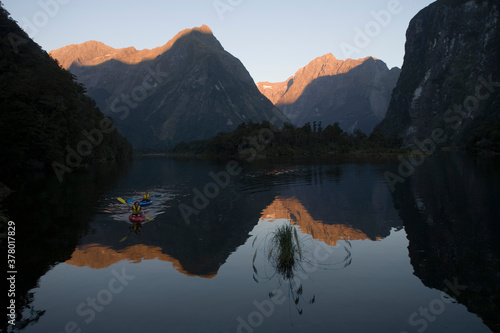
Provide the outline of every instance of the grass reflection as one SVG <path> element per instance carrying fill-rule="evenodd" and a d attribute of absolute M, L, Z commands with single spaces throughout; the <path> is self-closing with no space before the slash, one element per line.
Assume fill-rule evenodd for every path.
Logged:
<path fill-rule="evenodd" d="M 351 244 L 347 239 L 344 244 L 335 248 L 314 240 L 311 236 L 302 234 L 298 226 L 289 222 L 278 226 L 267 232 L 264 236 L 259 238 L 260 234 L 255 236 L 252 245 L 255 250 L 252 261 L 253 278 L 256 283 L 268 282 L 274 279 L 278 278 L 278 287 L 269 292 L 269 297 L 273 298 L 277 289 L 279 289 L 285 284 L 287 288 L 289 300 L 300 316 L 303 312 L 302 303 L 314 304 L 316 300 L 315 294 L 305 297 L 304 292 L 304 283 L 311 280 L 311 273 L 317 270 L 334 270 L 346 268 L 352 263 Z"/>
<path fill-rule="evenodd" d="M 303 291 L 303 286 L 300 278 L 296 276 L 298 272 L 304 273 L 307 277 L 307 272 L 303 269 L 301 265 L 304 259 L 302 250 L 303 246 L 297 232 L 297 226 L 286 224 L 278 227 L 272 232 L 267 235 L 264 240 L 264 254 L 272 269 L 272 274 L 268 274 L 267 269 L 260 275 L 256 266 L 256 262 L 259 246 L 255 250 L 252 264 L 254 273 L 253 278 L 258 283 L 263 280 L 272 280 L 275 276 L 279 276 L 278 289 L 282 286 L 283 282 L 288 285 L 288 292 L 289 300 L 293 300 L 297 312 L 301 315 L 303 310 L 300 304 L 301 298 L 304 302 Z M 315 294 L 307 301 L 312 304 L 315 300 Z M 268 296 L 272 298 L 276 295 L 271 291 Z M 254 247 L 257 239 L 257 236 L 252 243 Z"/>

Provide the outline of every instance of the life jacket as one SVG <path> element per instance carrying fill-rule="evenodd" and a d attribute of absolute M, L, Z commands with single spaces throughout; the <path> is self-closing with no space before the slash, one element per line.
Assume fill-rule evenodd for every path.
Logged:
<path fill-rule="evenodd" d="M 133 207 L 132 205 L 133 213 L 134 214 L 139 214 L 141 211 L 141 207 L 140 205 L 136 207 L 135 204 Z"/>
<path fill-rule="evenodd" d="M 146 201 L 150 201 L 150 197 L 149 194 L 144 194 L 143 199 L 141 200 Z"/>

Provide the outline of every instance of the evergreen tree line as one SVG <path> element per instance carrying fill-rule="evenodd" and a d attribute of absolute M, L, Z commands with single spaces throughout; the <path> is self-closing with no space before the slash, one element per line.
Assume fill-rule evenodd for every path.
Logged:
<path fill-rule="evenodd" d="M 237 129 L 231 132 L 222 132 L 208 140 L 200 140 L 187 143 L 181 142 L 169 152 L 181 154 L 196 154 L 210 156 L 237 156 L 250 150 L 264 156 L 293 156 L 362 153 L 386 153 L 397 151 L 402 143 L 398 140 L 386 137 L 381 129 L 377 128 L 369 135 L 359 130 L 349 133 L 342 130 L 338 123 L 324 127 L 321 122 L 307 123 L 300 128 L 288 123 L 281 128 L 276 127 L 267 121 L 260 123 L 254 123 L 250 121 L 240 124 Z"/>
<path fill-rule="evenodd" d="M 120 160 L 132 158 L 132 147 L 125 138 L 116 131 L 102 132 L 101 128 L 104 120 L 111 128 L 112 124 L 110 119 L 105 118 L 92 99 L 87 96 L 85 89 L 70 72 L 63 69 L 24 32 L 10 16 L 0 3 L 0 148 L 5 160 L 0 164 L 1 180 L 10 179 L 4 173 L 9 172 L 17 175 L 37 169 L 51 169 L 51 165 L 56 161 L 60 166 L 68 164 L 69 148 L 79 153 L 78 160 L 73 155 L 71 168 L 77 164 L 82 165 L 100 160 L 115 159 Z M 65 171 L 70 172 L 70 167 L 64 166 Z"/>

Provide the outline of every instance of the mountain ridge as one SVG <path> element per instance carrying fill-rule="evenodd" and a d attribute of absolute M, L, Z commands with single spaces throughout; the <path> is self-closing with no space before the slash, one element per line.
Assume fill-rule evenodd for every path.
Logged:
<path fill-rule="evenodd" d="M 264 96 L 258 90 L 252 78 L 240 60 L 236 58 L 226 51 L 207 26 L 201 26 L 196 28 L 183 30 L 162 47 L 149 54 L 148 59 L 135 63 L 126 63 L 121 60 L 132 62 L 139 59 L 137 51 L 128 57 L 119 54 L 94 60 L 96 55 L 101 56 L 106 50 L 86 55 L 85 59 L 72 62 L 69 69 L 87 89 L 88 95 L 95 99 L 96 103 L 105 114 L 114 118 L 118 127 L 137 148 L 169 149 L 179 142 L 204 139 L 213 136 L 222 131 L 231 131 L 243 122 L 252 121 L 256 122 L 271 121 L 280 126 L 287 121 L 286 117 Z M 67 65 L 73 59 L 79 59 L 74 53 L 69 57 L 62 57 L 59 61 Z M 56 58 L 61 54 L 60 50 L 51 52 Z M 166 51 L 153 57 L 157 53 L 165 49 Z"/>
<path fill-rule="evenodd" d="M 77 44 L 72 44 L 50 51 L 49 53 L 55 60 L 56 58 L 64 69 L 69 69 L 74 62 L 80 66 L 95 66 L 109 60 L 118 60 L 124 63 L 131 64 L 135 64 L 147 60 L 151 60 L 170 49 L 177 40 L 193 31 L 197 31 L 208 34 L 213 34 L 212 30 L 206 25 L 189 29 L 184 29 L 178 33 L 164 45 L 150 49 L 144 49 L 138 50 L 133 46 L 121 48 L 114 48 L 100 41 L 92 40 Z M 83 52 L 83 57 L 79 55 Z"/>
<path fill-rule="evenodd" d="M 372 57 L 357 59 L 338 60 L 333 54 L 329 53 L 310 61 L 306 66 L 301 68 L 292 76 L 283 82 L 273 83 L 265 81 L 257 84 L 261 92 L 267 97 L 297 126 L 301 126 L 308 122 L 321 122 L 327 124 L 339 123 L 343 130 L 351 132 L 358 129 L 368 133 L 384 118 L 391 96 L 392 91 L 399 77 L 400 69 L 396 67 L 389 70 L 384 62 Z"/>
<path fill-rule="evenodd" d="M 272 83 L 268 81 L 257 82 L 257 86 L 261 89 L 265 90 L 264 85 L 275 85 L 282 86 L 286 84 L 287 88 L 283 94 L 278 97 L 274 95 L 270 98 L 267 96 L 274 104 L 278 103 L 280 104 L 293 103 L 298 98 L 305 88 L 305 85 L 298 86 L 293 86 L 294 82 L 299 77 L 301 81 L 310 83 L 313 80 L 319 77 L 345 73 L 355 67 L 360 65 L 362 62 L 371 57 L 355 60 L 350 58 L 344 61 L 337 59 L 332 53 L 328 53 L 316 58 L 311 61 L 305 66 L 297 70 L 297 72 L 286 80 L 281 82 Z M 286 96 L 284 100 L 281 100 L 292 86 L 294 88 L 292 96 Z M 312 67 L 316 68 L 321 65 L 321 69 L 308 70 Z"/>

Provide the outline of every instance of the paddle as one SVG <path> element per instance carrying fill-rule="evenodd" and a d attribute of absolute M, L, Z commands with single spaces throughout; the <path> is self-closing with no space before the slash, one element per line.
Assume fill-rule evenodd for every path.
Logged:
<path fill-rule="evenodd" d="M 118 196 L 117 200 L 124 204 L 128 204 L 127 203 L 123 198 L 119 197 Z"/>
<path fill-rule="evenodd" d="M 118 197 L 117 200 L 124 204 L 128 206 L 127 202 L 122 198 L 120 197 Z M 149 221 L 153 220 L 151 219 L 153 218 L 147 217 L 145 218 Z"/>
<path fill-rule="evenodd" d="M 130 235 L 131 232 L 135 230 L 132 229 L 132 227 L 130 227 L 130 231 L 129 234 L 122 238 L 120 241 L 121 242 L 125 241 L 127 239 L 128 235 Z"/>

